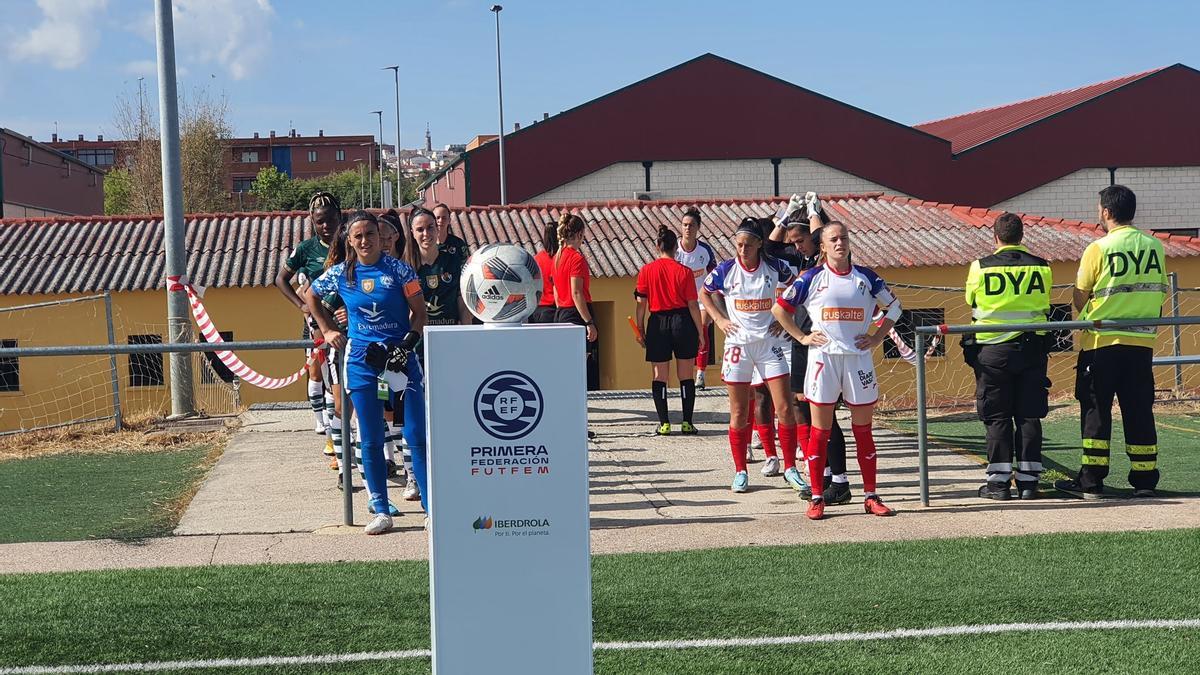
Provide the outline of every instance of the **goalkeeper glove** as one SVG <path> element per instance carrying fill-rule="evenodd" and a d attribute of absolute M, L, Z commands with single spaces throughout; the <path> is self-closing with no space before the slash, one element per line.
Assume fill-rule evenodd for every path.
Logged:
<path fill-rule="evenodd" d="M 420 340 L 420 333 L 413 331 L 409 331 L 397 346 L 391 348 L 386 364 L 386 369 L 395 372 L 402 372 L 406 370 L 409 358 L 415 349 Z"/>
<path fill-rule="evenodd" d="M 818 217 L 822 212 L 820 202 L 817 193 L 813 191 L 808 191 L 804 197 L 804 205 L 806 206 L 809 218 Z"/>
<path fill-rule="evenodd" d="M 794 223 L 789 223 L 791 216 L 800 210 L 804 205 L 804 200 L 799 194 L 793 194 L 785 208 L 776 213 L 776 225 L 789 229 L 794 226 Z"/>

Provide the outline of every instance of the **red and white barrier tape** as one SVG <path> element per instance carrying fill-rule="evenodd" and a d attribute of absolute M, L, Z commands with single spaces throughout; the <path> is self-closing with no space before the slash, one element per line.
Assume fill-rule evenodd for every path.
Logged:
<path fill-rule="evenodd" d="M 263 389 L 271 390 L 284 388 L 296 382 L 306 373 L 307 363 L 297 372 L 285 378 L 273 378 L 260 374 L 241 361 L 237 355 L 230 351 L 216 351 L 216 355 L 227 368 L 244 382 Z M 224 342 L 200 300 L 203 289 L 198 290 L 191 285 L 185 277 L 167 276 L 167 288 L 169 292 L 182 291 L 186 292 L 196 324 L 206 341 L 216 344 Z"/>

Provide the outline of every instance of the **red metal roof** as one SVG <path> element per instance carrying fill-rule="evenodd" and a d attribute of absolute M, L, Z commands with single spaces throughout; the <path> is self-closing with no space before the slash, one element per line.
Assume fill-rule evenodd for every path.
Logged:
<path fill-rule="evenodd" d="M 751 159 L 768 173 L 772 159 L 804 158 L 871 181 L 894 193 L 959 204 L 994 205 L 1087 167 L 1187 167 L 1200 165 L 1200 138 L 1195 120 L 1200 119 L 1200 72 L 1181 64 L 1073 90 L 912 127 L 908 127 L 709 53 L 504 136 L 508 201 L 526 201 L 610 166 L 626 163 Z M 500 202 L 498 143 L 478 146 L 432 177 L 422 192 L 427 200 L 463 205 L 486 205 Z M 729 100 L 772 101 L 770 106 L 729 106 Z M 655 169 L 652 164 L 650 190 L 657 190 Z M 770 192 L 769 172 L 760 190 Z"/>
<path fill-rule="evenodd" d="M 157 217 L 87 217 L 0 220 L 0 294 L 41 294 L 164 289 L 163 221 Z M 631 277 L 654 257 L 654 240 L 660 223 L 675 228 L 687 207 L 696 206 L 702 213 L 702 235 L 723 259 L 734 255 L 733 233 L 744 216 L 768 217 L 784 205 L 782 198 L 763 198 L 657 202 L 619 201 L 498 207 L 473 207 L 453 212 L 453 229 L 473 248 L 496 242 L 518 243 L 532 253 L 538 251 L 542 226 L 566 211 L 578 213 L 589 223 L 584 251 L 596 277 Z M 856 261 L 867 266 L 882 268 L 964 265 L 994 249 L 990 224 L 1001 212 L 871 193 L 822 197 L 828 215 L 847 224 L 853 234 Z M 270 286 L 285 256 L 311 232 L 305 212 L 200 214 L 187 217 L 188 277 L 203 287 Z M 1026 245 L 1051 261 L 1078 260 L 1087 244 L 1104 234 L 1099 225 L 1026 215 Z M 1158 234 L 1169 257 L 1200 256 L 1200 238 Z"/>
<path fill-rule="evenodd" d="M 916 125 L 915 128 L 952 142 L 952 152 L 956 154 L 977 146 L 1103 95 L 1162 70 L 1162 67 L 1148 71 L 1008 104 L 979 110 Z"/>

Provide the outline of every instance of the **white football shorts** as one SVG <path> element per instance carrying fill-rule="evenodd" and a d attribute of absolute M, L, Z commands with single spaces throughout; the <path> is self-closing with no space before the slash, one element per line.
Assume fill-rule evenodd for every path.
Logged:
<path fill-rule="evenodd" d="M 834 405 L 840 396 L 849 406 L 873 405 L 878 400 L 878 383 L 871 353 L 841 354 L 826 354 L 814 348 L 809 348 L 804 393 L 809 402 L 820 405 Z"/>
<path fill-rule="evenodd" d="M 792 352 L 790 342 L 785 338 L 777 338 L 778 345 L 783 349 L 784 356 L 787 366 L 787 371 L 790 375 L 792 363 Z M 756 368 L 752 374 L 751 385 L 756 387 L 764 384 L 764 379 Z"/>
<path fill-rule="evenodd" d="M 774 339 L 754 341 L 748 344 L 738 345 L 725 345 L 722 367 L 722 379 L 728 384 L 751 384 L 757 376 L 759 382 L 767 381 L 788 376 L 790 372 L 789 358 L 791 350 L 784 346 L 782 342 Z"/>

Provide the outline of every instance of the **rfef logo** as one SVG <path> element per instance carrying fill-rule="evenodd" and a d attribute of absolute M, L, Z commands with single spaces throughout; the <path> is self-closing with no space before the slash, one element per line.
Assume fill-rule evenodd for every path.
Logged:
<path fill-rule="evenodd" d="M 524 437 L 534 430 L 540 421 L 544 410 L 544 399 L 536 383 L 526 375 L 515 371 L 500 371 L 486 378 L 477 390 L 475 397 L 475 416 L 480 427 L 490 435 L 501 440 L 514 440 Z"/>

